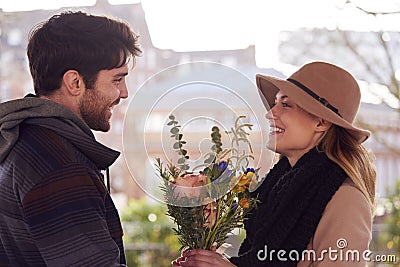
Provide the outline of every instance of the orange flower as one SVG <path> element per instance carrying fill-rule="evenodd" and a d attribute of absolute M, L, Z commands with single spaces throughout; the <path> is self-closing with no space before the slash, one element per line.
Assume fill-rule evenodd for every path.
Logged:
<path fill-rule="evenodd" d="M 239 205 L 239 206 L 245 209 L 246 209 L 250 208 L 250 204 L 247 198 L 242 198 L 241 200 L 240 198 Z"/>
<path fill-rule="evenodd" d="M 243 192 L 246 190 L 246 187 L 242 186 L 237 186 L 239 185 L 235 186 L 232 190 L 234 193 L 238 193 Z"/>
<path fill-rule="evenodd" d="M 240 175 L 238 183 L 238 186 L 245 186 L 249 184 L 251 180 L 248 178 L 246 174 L 241 174 L 243 175 Z"/>

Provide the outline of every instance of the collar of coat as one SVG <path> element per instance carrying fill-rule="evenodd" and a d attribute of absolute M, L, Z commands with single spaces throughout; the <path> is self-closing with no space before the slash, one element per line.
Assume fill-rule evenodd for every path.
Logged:
<path fill-rule="evenodd" d="M 96 165 L 100 170 L 104 170 L 114 163 L 120 154 L 120 152 L 114 150 L 102 144 L 96 140 L 93 134 L 88 134 L 83 131 L 75 124 L 69 120 L 53 118 L 31 118 L 33 119 L 28 119 L 24 122 L 28 124 L 33 124 L 50 129 L 56 132 L 61 136 L 65 138 L 70 142 L 80 151 Z"/>
<path fill-rule="evenodd" d="M 18 139 L 19 135 L 19 127 L 21 123 L 34 124 L 53 130 L 58 134 L 69 140 L 72 144 L 93 162 L 99 169 L 103 170 L 107 168 L 117 159 L 120 154 L 119 152 L 107 147 L 96 140 L 92 132 L 85 122 L 83 121 L 75 114 L 67 108 L 49 100 L 38 98 L 33 95 L 29 95 L 24 98 L 5 102 L 0 105 L 0 163 L 4 160 Z"/>

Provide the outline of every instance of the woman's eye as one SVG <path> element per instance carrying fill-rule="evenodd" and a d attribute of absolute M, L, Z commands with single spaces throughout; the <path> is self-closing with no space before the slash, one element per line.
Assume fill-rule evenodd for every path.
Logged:
<path fill-rule="evenodd" d="M 282 102 L 282 106 L 285 107 L 289 107 L 288 103 L 284 102 Z"/>

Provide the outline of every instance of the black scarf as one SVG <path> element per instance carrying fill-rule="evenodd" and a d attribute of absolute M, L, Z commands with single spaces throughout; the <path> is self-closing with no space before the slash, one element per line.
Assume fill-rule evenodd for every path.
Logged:
<path fill-rule="evenodd" d="M 292 168 L 287 158 L 283 157 L 266 176 L 263 184 L 252 193 L 258 196 L 261 203 L 255 212 L 249 216 L 245 226 L 247 236 L 239 251 L 240 256 L 231 258 L 231 262 L 241 267 L 246 266 L 296 266 L 298 261 L 290 259 L 289 252 L 297 251 L 299 256 L 305 250 L 318 225 L 326 206 L 348 175 L 323 153 L 314 148 L 300 158 Z M 284 256 L 288 261 L 278 261 L 276 251 L 271 260 L 269 256 L 264 260 L 258 260 L 257 252 L 262 259 L 265 255 L 259 250 L 269 251 L 282 249 L 288 252 Z M 291 253 L 292 259 L 296 257 L 296 253 Z"/>

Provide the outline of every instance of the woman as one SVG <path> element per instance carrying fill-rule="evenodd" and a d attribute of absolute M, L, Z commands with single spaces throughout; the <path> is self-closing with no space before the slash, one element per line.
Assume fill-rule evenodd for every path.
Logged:
<path fill-rule="evenodd" d="M 267 175 L 263 183 L 254 193 L 258 195 L 261 202 L 258 208 L 246 221 L 246 238 L 240 248 L 239 256 L 228 259 L 214 251 L 200 250 L 192 250 L 187 252 L 174 263 L 183 266 L 240 266 L 365 266 L 368 255 L 368 246 L 371 239 L 371 233 L 375 193 L 375 181 L 376 175 L 371 155 L 362 144 L 370 136 L 369 132 L 355 127 L 353 123 L 360 104 L 360 90 L 354 77 L 342 68 L 325 62 L 312 62 L 303 66 L 286 80 L 258 74 L 256 79 L 260 94 L 266 107 L 272 107 L 266 115 L 271 124 L 270 139 L 267 146 L 281 155 L 280 160 Z"/>

